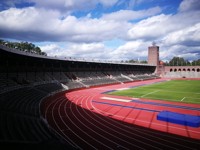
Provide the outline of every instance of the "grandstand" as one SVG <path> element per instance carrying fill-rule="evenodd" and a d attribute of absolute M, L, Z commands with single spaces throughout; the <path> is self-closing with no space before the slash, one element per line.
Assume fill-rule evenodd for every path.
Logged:
<path fill-rule="evenodd" d="M 1 87 L 1 91 L 7 90 L 16 87 L 23 85 L 27 85 L 44 84 L 51 82 L 55 82 L 62 83 L 65 87 L 70 89 L 88 87 L 96 85 L 110 84 L 117 83 L 130 82 L 134 80 L 138 80 L 155 78 L 155 75 L 153 75 L 155 68 L 155 66 L 146 64 L 135 64 L 115 63 L 111 62 L 107 63 L 97 62 L 91 62 L 70 60 L 58 59 L 51 57 L 44 56 L 33 54 L 28 53 L 11 49 L 1 45 L 1 79 L 2 83 Z"/>
<path fill-rule="evenodd" d="M 23 52 L 0 45 L 0 121 L 0 147 L 16 147 L 28 149 L 32 148 L 63 149 L 82 149 L 89 145 L 92 149 L 101 148 L 114 149 L 116 148 L 121 149 L 127 147 L 123 145 L 128 143 L 128 147 L 138 148 L 137 144 L 135 145 L 121 139 L 115 138 L 119 135 L 112 137 L 115 142 L 112 142 L 106 138 L 98 141 L 89 136 L 82 140 L 76 138 L 78 133 L 82 134 L 83 130 L 87 129 L 84 124 L 81 126 L 82 130 L 75 133 L 72 130 L 76 125 L 67 124 L 69 129 L 62 128 L 62 133 L 57 127 L 63 123 L 55 116 L 55 120 L 51 120 L 50 115 L 55 108 L 71 108 L 59 112 L 55 112 L 56 115 L 62 118 L 66 113 L 70 116 L 68 120 L 76 120 L 72 113 L 73 112 L 85 114 L 88 118 L 80 120 L 76 123 L 82 124 L 87 119 L 91 122 L 94 121 L 94 124 L 87 124 L 92 126 L 93 128 L 95 123 L 99 125 L 95 132 L 97 136 L 105 126 L 93 118 L 89 117 L 94 115 L 91 107 L 89 111 L 82 107 L 81 108 L 82 103 L 71 103 L 64 95 L 71 91 L 77 91 L 83 89 L 88 89 L 96 87 L 103 87 L 106 85 L 119 85 L 142 81 L 149 81 L 161 78 L 155 75 L 156 65 L 148 64 L 136 64 L 109 62 L 75 60 L 61 59 Z M 122 133 L 117 133 L 126 137 L 124 134 L 127 134 L 129 140 L 132 140 L 132 134 L 126 131 L 136 132 L 142 136 L 144 131 L 155 137 L 159 134 L 161 139 L 148 139 L 146 144 L 143 138 L 139 136 L 134 139 L 139 145 L 144 144 L 144 147 L 140 146 L 140 149 L 147 148 L 149 147 L 149 143 L 158 144 L 155 149 L 163 147 L 165 148 L 170 146 L 170 140 L 173 139 L 179 141 L 180 137 L 167 134 L 161 134 L 158 132 L 136 126 L 132 126 L 124 122 L 114 121 L 109 118 L 98 115 L 96 117 L 102 120 L 106 124 L 117 130 L 110 122 L 116 123 L 120 126 L 122 126 L 127 129 L 127 131 L 120 129 Z M 182 138 L 185 143 L 183 143 L 183 147 L 186 147 L 194 142 L 192 139 Z M 182 148 L 182 145 L 177 145 L 173 143 L 171 148 Z M 72 138 L 67 140 L 64 138 L 65 134 L 69 134 Z M 116 145 L 118 140 L 122 142 L 122 145 Z M 108 127 L 108 132 L 115 132 Z M 77 142 L 82 143 L 83 147 L 75 143 Z M 194 143 L 192 148 L 199 145 Z M 161 145 L 164 140 L 167 144 Z M 90 139 L 93 144 L 86 141 Z M 71 121 L 66 120 L 66 124 Z M 91 133 L 95 131 L 87 131 Z"/>

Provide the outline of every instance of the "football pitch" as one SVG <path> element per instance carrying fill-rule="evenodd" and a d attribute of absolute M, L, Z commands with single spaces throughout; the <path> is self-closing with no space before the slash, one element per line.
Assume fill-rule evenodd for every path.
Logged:
<path fill-rule="evenodd" d="M 159 100 L 163 100 L 180 102 L 191 103 L 200 104 L 200 80 L 169 80 L 171 81 L 160 82 L 152 84 L 144 85 L 131 88 L 127 90 L 122 90 L 109 93 L 109 94 L 114 95 L 123 96 L 127 96 L 137 98 L 141 98 Z"/>

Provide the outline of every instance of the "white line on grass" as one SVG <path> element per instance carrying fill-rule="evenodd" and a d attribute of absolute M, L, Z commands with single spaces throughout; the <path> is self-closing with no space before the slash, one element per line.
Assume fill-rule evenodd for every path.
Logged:
<path fill-rule="evenodd" d="M 187 97 L 185 97 L 180 100 L 182 101 Z"/>
<path fill-rule="evenodd" d="M 200 93 L 190 92 L 182 92 L 176 91 L 166 90 L 166 89 L 162 91 L 168 92 L 179 93 L 188 93 L 195 94 L 199 95 Z"/>
<path fill-rule="evenodd" d="M 200 98 L 188 97 L 187 98 L 195 99 L 199 99 L 200 101 Z"/>
<path fill-rule="evenodd" d="M 140 97 L 145 97 L 146 96 L 157 92 L 161 90 L 157 90 L 143 95 Z"/>

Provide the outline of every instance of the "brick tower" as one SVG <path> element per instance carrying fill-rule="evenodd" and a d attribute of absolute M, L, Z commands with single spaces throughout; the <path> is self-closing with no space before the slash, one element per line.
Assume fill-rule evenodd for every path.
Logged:
<path fill-rule="evenodd" d="M 148 64 L 155 65 L 156 66 L 156 70 L 155 73 L 157 73 L 157 71 L 159 64 L 159 47 L 158 45 L 157 47 L 155 42 L 153 42 L 151 47 L 150 45 L 148 48 Z"/>
<path fill-rule="evenodd" d="M 154 42 L 153 45 L 149 47 L 148 48 L 148 64 L 157 65 L 155 66 L 159 65 L 159 46 L 156 46 Z"/>

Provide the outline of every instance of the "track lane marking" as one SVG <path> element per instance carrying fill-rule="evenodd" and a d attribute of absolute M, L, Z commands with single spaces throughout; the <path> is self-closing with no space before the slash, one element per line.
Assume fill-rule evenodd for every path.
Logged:
<path fill-rule="evenodd" d="M 131 102 L 133 100 L 123 99 L 110 97 L 101 97 L 101 99 L 108 100 L 116 101 L 127 102 Z"/>

